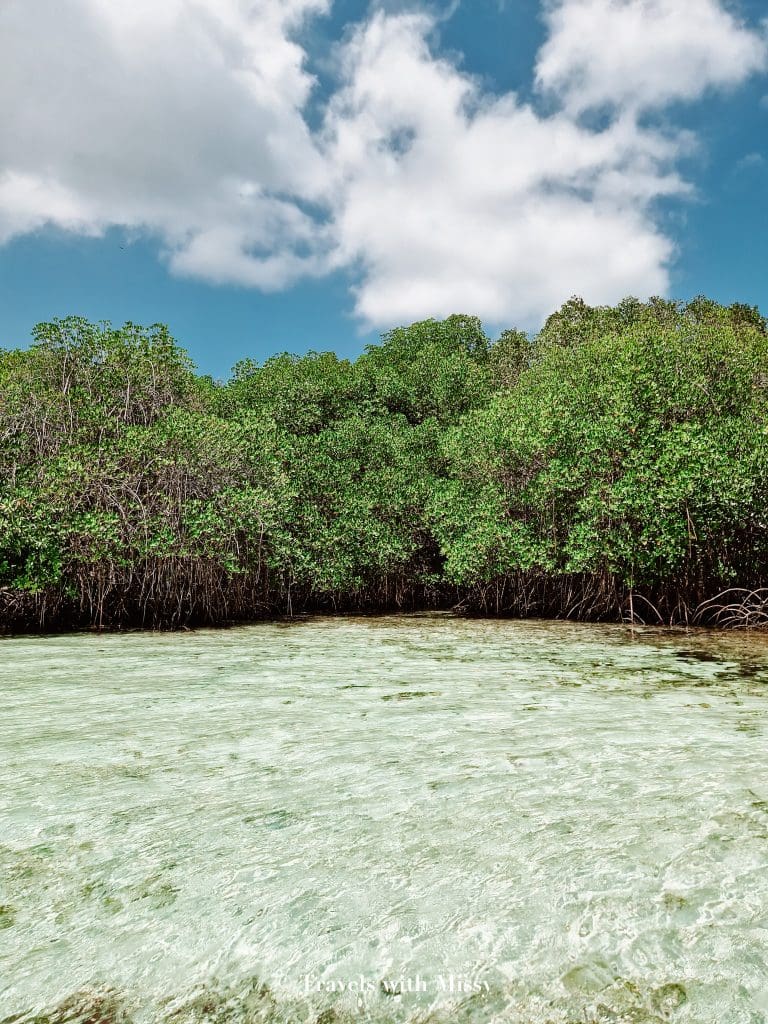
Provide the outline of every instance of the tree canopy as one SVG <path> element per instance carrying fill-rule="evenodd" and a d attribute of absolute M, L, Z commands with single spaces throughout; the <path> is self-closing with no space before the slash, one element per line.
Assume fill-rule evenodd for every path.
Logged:
<path fill-rule="evenodd" d="M 0 620 L 4 629 L 213 623 L 314 609 L 346 610 L 460 606 L 474 612 L 618 619 L 629 614 L 652 621 L 682 621 L 728 587 L 762 588 L 768 579 L 768 332 L 760 311 L 746 305 L 626 299 L 616 307 L 591 307 L 575 297 L 552 315 L 535 337 L 510 329 L 491 341 L 476 318 L 458 315 L 393 329 L 354 362 L 318 352 L 239 363 L 226 383 L 201 376 L 163 325 L 114 327 L 70 317 L 37 326 L 30 348 L 0 350 Z"/>

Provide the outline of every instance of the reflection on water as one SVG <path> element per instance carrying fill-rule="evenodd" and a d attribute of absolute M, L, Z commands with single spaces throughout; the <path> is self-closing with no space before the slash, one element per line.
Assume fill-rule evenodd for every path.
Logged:
<path fill-rule="evenodd" d="M 0 643 L 0 1020 L 101 1024 L 382 1021 L 543 1022 L 680 1022 L 752 1024 L 768 1020 L 768 644 L 764 639 L 549 623 L 486 622 L 415 616 L 258 626 L 215 632 L 4 639 Z"/>

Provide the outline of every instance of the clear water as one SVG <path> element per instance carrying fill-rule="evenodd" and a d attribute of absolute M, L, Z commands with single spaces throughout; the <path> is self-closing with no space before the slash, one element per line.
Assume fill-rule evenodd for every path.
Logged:
<path fill-rule="evenodd" d="M 679 1022 L 751 1024 L 768 1020 L 768 644 L 766 640 L 551 623 L 485 622 L 419 616 L 328 620 L 171 635 L 133 634 L 4 639 L 0 648 L 0 1020 L 97 1023 L 331 1021 Z"/>

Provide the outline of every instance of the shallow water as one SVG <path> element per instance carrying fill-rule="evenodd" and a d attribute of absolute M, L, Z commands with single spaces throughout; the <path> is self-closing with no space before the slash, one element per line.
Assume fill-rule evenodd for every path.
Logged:
<path fill-rule="evenodd" d="M 226 631 L 3 639 L 0 649 L 0 1019 L 121 1022 L 408 1020 L 492 1022 L 678 1021 L 756 1024 L 768 1020 L 768 647 L 765 639 L 550 623 L 486 622 L 415 616 L 260 625 Z"/>

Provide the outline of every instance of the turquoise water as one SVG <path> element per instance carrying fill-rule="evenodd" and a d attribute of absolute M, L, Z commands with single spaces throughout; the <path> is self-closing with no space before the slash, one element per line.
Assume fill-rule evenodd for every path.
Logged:
<path fill-rule="evenodd" d="M 610 1021 L 751 1024 L 768 1020 L 768 642 L 762 639 L 581 625 L 456 620 L 443 615 L 332 620 L 175 634 L 85 635 L 0 639 L 0 1020 L 110 1023 L 375 1020 L 560 1023 Z"/>

